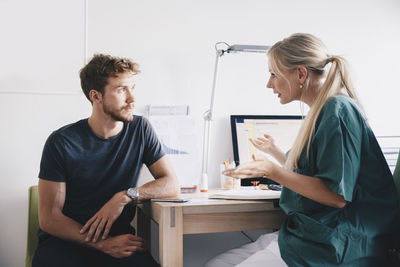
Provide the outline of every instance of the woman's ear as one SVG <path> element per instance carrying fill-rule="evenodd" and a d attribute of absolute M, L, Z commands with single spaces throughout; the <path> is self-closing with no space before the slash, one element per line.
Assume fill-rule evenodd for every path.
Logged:
<path fill-rule="evenodd" d="M 304 84 L 307 78 L 308 72 L 307 68 L 301 65 L 299 67 L 298 65 L 296 69 L 298 78 L 300 84 Z"/>

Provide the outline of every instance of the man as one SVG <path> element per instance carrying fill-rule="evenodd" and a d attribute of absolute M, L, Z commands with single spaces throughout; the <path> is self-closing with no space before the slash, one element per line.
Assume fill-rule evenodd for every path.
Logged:
<path fill-rule="evenodd" d="M 107 55 L 97 54 L 80 72 L 82 90 L 92 104 L 92 113 L 90 117 L 63 127 L 52 133 L 47 140 L 43 151 L 39 176 L 39 245 L 33 261 L 33 267 L 58 266 L 158 266 L 149 253 L 144 251 L 142 238 L 134 235 L 134 229 L 129 225 L 134 216 L 136 203 L 150 198 L 171 197 L 178 193 L 178 181 L 169 161 L 162 150 L 156 135 L 148 121 L 141 117 L 132 115 L 135 100 L 132 91 L 134 87 L 134 76 L 139 72 L 137 64 L 126 58 L 118 58 Z M 143 162 L 147 165 L 155 180 L 135 188 Z"/>

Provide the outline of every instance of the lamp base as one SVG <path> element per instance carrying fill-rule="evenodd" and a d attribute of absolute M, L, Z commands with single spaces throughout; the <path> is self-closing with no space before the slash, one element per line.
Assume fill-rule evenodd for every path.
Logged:
<path fill-rule="evenodd" d="M 200 192 L 208 192 L 208 175 L 205 173 L 203 173 L 201 177 L 200 190 Z"/>

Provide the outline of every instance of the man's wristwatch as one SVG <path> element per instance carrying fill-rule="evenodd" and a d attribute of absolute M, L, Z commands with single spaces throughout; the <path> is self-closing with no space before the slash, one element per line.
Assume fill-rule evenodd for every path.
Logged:
<path fill-rule="evenodd" d="M 135 205 L 137 204 L 139 197 L 139 193 L 137 189 L 137 187 L 133 187 L 128 189 L 126 194 L 133 200 L 133 203 L 131 204 Z"/>

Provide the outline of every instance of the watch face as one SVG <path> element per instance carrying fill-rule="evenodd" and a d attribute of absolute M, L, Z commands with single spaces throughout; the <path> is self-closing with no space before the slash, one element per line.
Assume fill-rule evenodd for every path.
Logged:
<path fill-rule="evenodd" d="M 137 197 L 137 192 L 136 188 L 129 188 L 127 191 L 127 195 L 132 198 L 137 198 L 138 196 Z"/>
<path fill-rule="evenodd" d="M 133 195 L 133 189 L 131 188 L 130 187 L 127 191 L 127 195 L 131 197 L 132 199 Z"/>

